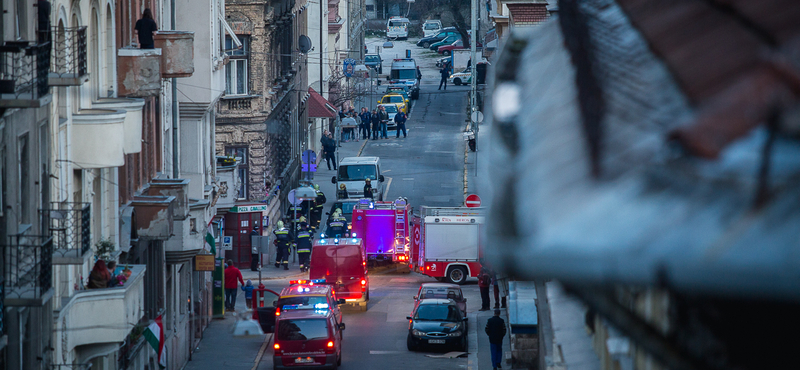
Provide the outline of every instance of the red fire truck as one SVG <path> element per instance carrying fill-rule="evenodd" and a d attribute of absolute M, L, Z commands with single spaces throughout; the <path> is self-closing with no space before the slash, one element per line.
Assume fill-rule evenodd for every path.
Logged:
<path fill-rule="evenodd" d="M 363 239 L 367 258 L 372 261 L 381 261 L 407 263 L 409 247 L 409 231 L 408 218 L 410 207 L 406 198 L 399 198 L 390 202 L 377 202 L 370 199 L 361 199 L 358 204 L 354 206 L 351 224 L 351 234 Z"/>
<path fill-rule="evenodd" d="M 462 284 L 470 277 L 476 277 L 480 271 L 481 265 L 482 249 L 480 234 L 485 223 L 485 211 L 481 208 L 453 207 L 430 207 L 422 206 L 418 214 L 413 214 L 411 220 L 411 234 L 410 267 L 415 271 L 451 283 Z"/>

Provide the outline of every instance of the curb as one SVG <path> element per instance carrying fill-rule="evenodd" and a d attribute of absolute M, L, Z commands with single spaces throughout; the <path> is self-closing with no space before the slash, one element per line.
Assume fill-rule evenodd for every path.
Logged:
<path fill-rule="evenodd" d="M 365 142 L 361 145 L 361 147 L 358 152 L 357 157 L 360 157 L 367 143 L 370 139 L 369 138 L 363 141 Z"/>

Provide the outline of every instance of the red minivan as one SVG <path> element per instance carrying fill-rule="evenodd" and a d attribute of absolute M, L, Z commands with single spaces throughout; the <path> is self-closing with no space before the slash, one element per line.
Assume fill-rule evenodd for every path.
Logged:
<path fill-rule="evenodd" d="M 347 304 L 358 305 L 361 310 L 366 310 L 369 297 L 369 279 L 367 275 L 367 261 L 362 238 L 326 238 L 316 240 L 313 247 L 309 267 L 309 279 L 325 279 L 327 284 L 333 285 L 334 294 L 337 299 L 344 299 Z"/>
<path fill-rule="evenodd" d="M 332 310 L 326 309 L 319 310 L 295 309 L 285 309 L 276 317 L 273 350 L 273 369 L 321 368 L 336 369 L 341 363 L 341 345 L 342 331 L 345 327 L 344 323 L 337 324 Z"/>

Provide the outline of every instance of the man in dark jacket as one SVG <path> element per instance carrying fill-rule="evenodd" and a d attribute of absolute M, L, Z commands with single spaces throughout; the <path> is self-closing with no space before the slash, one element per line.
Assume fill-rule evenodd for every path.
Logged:
<path fill-rule="evenodd" d="M 502 343 L 507 329 L 504 321 L 500 316 L 501 310 L 495 309 L 493 317 L 489 319 L 485 328 L 485 331 L 489 338 L 490 346 L 490 350 L 493 369 L 494 370 L 501 368 L 502 351 Z"/>
<path fill-rule="evenodd" d="M 385 107 L 381 105 L 379 108 L 378 113 L 380 117 L 380 137 L 384 139 L 388 139 L 388 135 L 387 128 L 389 118 L 388 113 L 387 111 L 386 113 Z"/>
<path fill-rule="evenodd" d="M 372 139 L 377 141 L 379 132 L 380 126 L 380 115 L 378 114 L 377 109 L 373 109 L 373 111 L 370 118 L 372 126 Z"/>
<path fill-rule="evenodd" d="M 327 165 L 329 170 L 331 170 L 331 162 L 333 162 L 333 170 L 337 170 L 335 155 L 336 147 L 336 143 L 329 132 L 325 131 L 320 141 L 323 147 L 323 154 L 326 160 Z"/>
<path fill-rule="evenodd" d="M 395 115 L 394 120 L 396 124 L 396 138 L 399 138 L 401 130 L 402 130 L 403 136 L 405 138 L 407 137 L 407 133 L 405 124 L 407 120 L 407 116 L 404 112 L 400 111 Z"/>
<path fill-rule="evenodd" d="M 366 140 L 369 136 L 371 119 L 371 115 L 367 108 L 363 107 L 362 106 L 362 110 L 359 116 L 361 123 L 360 127 L 361 131 L 360 133 L 362 140 Z"/>
<path fill-rule="evenodd" d="M 449 66 L 445 64 L 440 70 L 441 77 L 440 84 L 438 89 L 440 90 L 442 89 L 442 85 L 444 85 L 444 89 L 446 90 L 447 84 L 447 80 L 450 74 L 449 71 Z"/>

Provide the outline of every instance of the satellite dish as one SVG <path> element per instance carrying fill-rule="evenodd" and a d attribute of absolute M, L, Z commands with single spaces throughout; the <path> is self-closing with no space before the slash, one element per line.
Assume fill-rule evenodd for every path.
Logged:
<path fill-rule="evenodd" d="M 312 47 L 311 40 L 308 36 L 304 35 L 300 35 L 299 37 L 298 44 L 299 49 L 301 53 L 307 53 L 311 48 Z"/>

